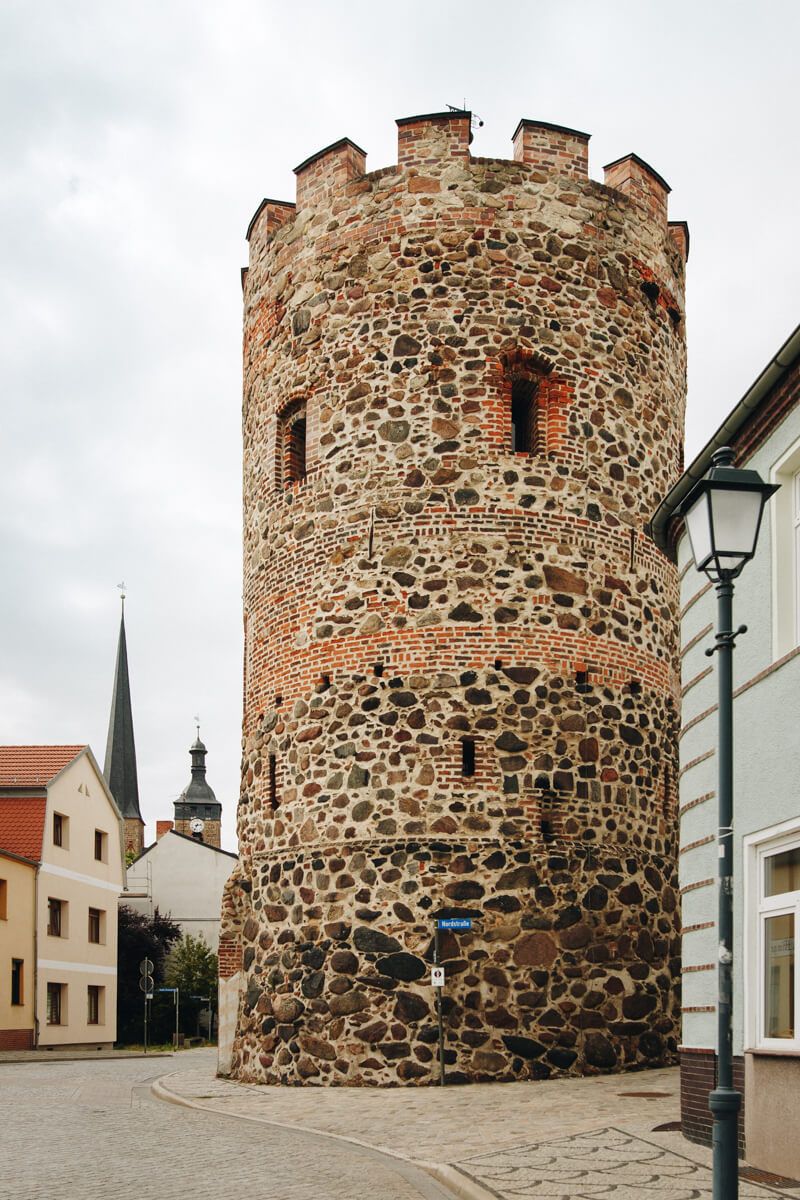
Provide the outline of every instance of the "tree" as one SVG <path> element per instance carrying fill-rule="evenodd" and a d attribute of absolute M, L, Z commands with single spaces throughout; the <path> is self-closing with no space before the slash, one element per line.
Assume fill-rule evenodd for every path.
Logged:
<path fill-rule="evenodd" d="M 141 962 L 148 957 L 153 963 L 153 975 L 156 988 L 163 982 L 165 960 L 171 945 L 180 938 L 180 927 L 168 917 L 162 916 L 157 908 L 151 917 L 123 905 L 119 909 L 118 922 L 118 993 L 117 1016 L 118 1022 L 117 1041 L 124 1044 L 143 1041 L 143 1014 L 144 996 L 139 986 Z M 151 1035 L 154 1041 L 157 1037 L 170 1036 L 168 1025 L 164 1031 L 154 1029 Z"/>
<path fill-rule="evenodd" d="M 206 997 L 215 994 L 217 988 L 218 970 L 217 956 L 210 949 L 202 936 L 196 937 L 190 934 L 184 934 L 171 948 L 167 957 L 165 967 L 165 976 L 168 986 L 180 988 L 182 994 Z"/>
<path fill-rule="evenodd" d="M 179 988 L 183 1026 L 190 1029 L 193 1021 L 198 1024 L 200 1011 L 207 1005 L 212 1011 L 215 1007 L 218 979 L 218 959 L 201 936 L 196 937 L 185 933 L 170 949 L 165 966 L 165 976 L 168 986 Z"/>

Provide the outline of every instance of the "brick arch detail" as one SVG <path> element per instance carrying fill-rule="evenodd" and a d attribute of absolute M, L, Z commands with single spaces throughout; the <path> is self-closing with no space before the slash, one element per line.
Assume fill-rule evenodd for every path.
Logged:
<path fill-rule="evenodd" d="M 302 485 L 308 473 L 309 459 L 308 403 L 306 397 L 300 396 L 289 400 L 277 414 L 275 449 L 275 483 L 278 490 L 295 485 Z M 301 464 L 293 437 L 295 426 L 301 421 L 305 423 L 302 460 Z"/>
<path fill-rule="evenodd" d="M 512 390 L 515 381 L 522 378 L 536 383 L 535 401 L 537 406 L 537 452 L 547 456 L 557 455 L 566 448 L 567 413 L 574 400 L 575 392 L 573 383 L 565 376 L 555 371 L 552 362 L 543 354 L 537 351 L 515 346 L 502 351 L 489 359 L 487 372 L 489 415 L 489 442 L 498 453 L 509 453 L 511 445 L 511 412 Z"/>

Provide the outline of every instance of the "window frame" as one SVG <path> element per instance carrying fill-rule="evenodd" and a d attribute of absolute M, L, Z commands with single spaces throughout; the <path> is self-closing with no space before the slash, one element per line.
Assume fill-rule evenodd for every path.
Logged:
<path fill-rule="evenodd" d="M 99 829 L 95 829 L 94 834 L 94 861 L 107 863 L 108 859 L 108 833 Z M 98 855 L 98 846 L 100 852 Z"/>
<path fill-rule="evenodd" d="M 67 927 L 66 923 L 67 911 L 67 902 L 56 897 L 52 897 L 48 896 L 48 907 L 47 936 L 62 938 L 67 938 Z M 58 914 L 55 923 L 52 919 L 54 914 Z M 54 930 L 57 924 L 57 931 Z"/>
<path fill-rule="evenodd" d="M 90 944 L 103 945 L 105 940 L 104 936 L 105 928 L 105 911 L 91 906 L 88 909 L 88 940 Z M 96 929 L 97 937 L 92 936 Z"/>
<path fill-rule="evenodd" d="M 69 817 L 65 814 L 54 811 L 52 815 L 52 838 L 53 846 L 61 849 L 68 850 L 69 846 Z"/>
<path fill-rule="evenodd" d="M 800 847 L 800 823 L 796 818 L 744 839 L 745 867 L 744 914 L 744 987 L 746 1046 L 752 1050 L 794 1056 L 800 1055 L 800 974 L 798 970 L 797 949 L 800 938 L 800 889 L 765 897 L 765 877 L 767 860 L 777 854 Z M 766 1014 L 766 963 L 765 926 L 769 917 L 793 916 L 794 948 L 794 1037 L 770 1037 L 764 1033 Z"/>
<path fill-rule="evenodd" d="M 769 474 L 770 482 L 778 484 L 780 489 L 766 509 L 765 519 L 770 521 L 772 594 L 773 661 L 800 647 L 800 438 L 797 438 L 772 464 Z"/>
<path fill-rule="evenodd" d="M 87 1025 L 94 1026 L 104 1024 L 104 993 L 105 989 L 102 985 L 90 984 L 87 987 Z"/>
<path fill-rule="evenodd" d="M 65 998 L 66 984 L 54 981 L 48 981 L 46 985 L 46 1025 L 51 1026 L 63 1026 L 67 1025 L 66 1016 L 66 1007 Z M 53 999 L 56 999 L 57 1019 L 51 1018 L 54 1010 Z"/>
<path fill-rule="evenodd" d="M 276 454 L 276 487 L 278 491 L 286 491 L 298 486 L 302 486 L 307 482 L 309 471 L 309 410 L 307 400 L 301 397 L 288 402 L 277 415 L 275 448 Z M 297 432 L 302 425 L 302 440 Z"/>
<path fill-rule="evenodd" d="M 12 957 L 11 962 L 11 1007 L 24 1007 L 25 1002 L 24 995 L 24 960 Z"/>

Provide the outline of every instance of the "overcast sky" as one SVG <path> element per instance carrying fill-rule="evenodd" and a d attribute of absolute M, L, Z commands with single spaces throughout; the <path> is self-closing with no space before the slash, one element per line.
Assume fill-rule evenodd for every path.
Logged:
<path fill-rule="evenodd" d="M 512 132 L 522 116 L 590 131 L 590 174 L 602 180 L 602 164 L 634 150 L 671 183 L 670 216 L 691 224 L 688 282 L 689 391 L 687 461 L 696 453 L 797 323 L 798 214 L 797 87 L 798 4 L 789 2 L 573 0 L 284 3 L 273 0 L 0 0 L 0 457 L 0 743 L 89 742 L 103 764 L 119 617 L 116 583 L 128 584 L 126 616 L 142 811 L 149 841 L 188 778 L 194 714 L 199 712 L 210 781 L 224 807 L 224 845 L 234 849 L 241 719 L 240 382 L 241 299 L 239 269 L 246 261 L 245 229 L 262 196 L 294 200 L 294 165 L 345 134 L 367 150 L 369 171 L 395 162 L 396 118 L 465 102 L 484 119 L 471 149 L 478 156 L 510 157 Z"/>

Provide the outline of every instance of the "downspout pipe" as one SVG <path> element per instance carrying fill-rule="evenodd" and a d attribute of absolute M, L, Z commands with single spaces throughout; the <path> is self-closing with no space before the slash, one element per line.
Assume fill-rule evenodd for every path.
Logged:
<path fill-rule="evenodd" d="M 721 447 L 733 444 L 737 434 L 794 363 L 800 353 L 800 325 L 798 325 L 715 433 L 660 504 L 652 518 L 647 530 L 653 540 L 665 554 L 674 559 L 669 530 L 671 521 L 682 502 L 699 480 L 707 473 L 713 454 Z"/>

